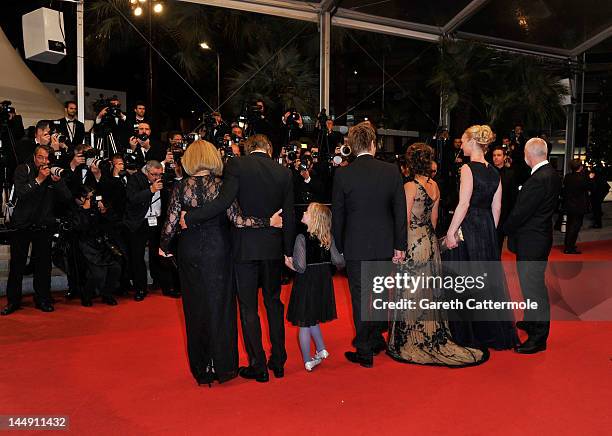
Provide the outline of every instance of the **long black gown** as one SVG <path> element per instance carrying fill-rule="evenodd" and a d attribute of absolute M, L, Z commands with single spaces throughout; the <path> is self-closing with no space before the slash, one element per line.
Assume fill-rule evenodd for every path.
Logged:
<path fill-rule="evenodd" d="M 486 287 L 477 294 L 464 293 L 463 298 L 474 297 L 478 300 L 510 301 L 508 290 L 498 248 L 497 234 L 491 205 L 500 180 L 499 172 L 492 166 L 478 162 L 467 163 L 473 175 L 473 188 L 469 208 L 461 225 L 464 240 L 458 248 L 445 252 L 442 260 L 461 261 L 469 261 L 477 271 L 487 271 Z M 506 310 L 482 311 L 477 314 L 472 310 L 455 311 L 451 316 L 449 324 L 453 340 L 463 346 L 482 348 L 486 347 L 500 350 L 513 348 L 519 342 L 512 313 Z"/>
<path fill-rule="evenodd" d="M 198 208 L 217 197 L 222 183 L 221 179 L 212 175 L 188 177 L 175 186 L 170 202 L 167 219 L 163 229 L 160 244 L 162 250 L 176 255 L 181 283 L 183 288 L 183 307 L 187 337 L 187 348 L 191 372 L 196 380 L 201 383 L 209 383 L 216 379 L 220 382 L 228 381 L 237 375 L 238 366 L 236 301 L 231 281 L 232 265 L 230 254 L 230 246 L 229 218 L 235 226 L 265 227 L 268 221 L 256 218 L 242 218 L 236 201 L 225 214 L 221 214 L 212 219 L 180 231 L 179 223 L 181 211 Z"/>

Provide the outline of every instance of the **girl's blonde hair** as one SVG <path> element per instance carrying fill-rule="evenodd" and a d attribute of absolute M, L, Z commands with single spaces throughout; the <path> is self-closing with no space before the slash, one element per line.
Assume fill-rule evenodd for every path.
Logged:
<path fill-rule="evenodd" d="M 331 210 L 326 206 L 320 203 L 313 202 L 307 207 L 310 211 L 310 222 L 307 227 L 307 231 L 318 238 L 322 247 L 329 250 L 332 242 L 331 227 Z"/>

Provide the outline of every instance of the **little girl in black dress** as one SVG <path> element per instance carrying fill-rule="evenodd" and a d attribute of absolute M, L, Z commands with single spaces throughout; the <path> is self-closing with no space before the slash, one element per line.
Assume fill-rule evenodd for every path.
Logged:
<path fill-rule="evenodd" d="M 297 272 L 295 276 L 287 313 L 287 319 L 294 325 L 299 327 L 299 340 L 306 371 L 310 371 L 330 355 L 325 348 L 319 324 L 337 318 L 332 277 L 332 264 L 340 268 L 344 266 L 344 260 L 342 256 L 337 250 L 331 234 L 331 212 L 328 207 L 319 203 L 311 203 L 305 212 L 301 221 L 307 226 L 307 234 L 299 234 L 296 238 L 292 260 L 286 259 L 287 266 Z M 311 340 L 315 340 L 316 354 L 311 357 Z"/>

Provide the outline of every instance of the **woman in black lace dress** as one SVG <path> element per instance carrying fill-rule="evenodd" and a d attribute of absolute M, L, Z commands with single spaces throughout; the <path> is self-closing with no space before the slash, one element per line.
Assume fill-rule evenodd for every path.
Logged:
<path fill-rule="evenodd" d="M 487 350 L 482 350 L 461 346 L 453 342 L 444 314 L 441 310 L 416 308 L 397 312 L 389 328 L 388 353 L 393 359 L 406 363 L 443 366 L 456 368 L 477 365 L 486 361 L 489 355 Z M 411 180 L 404 185 L 406 196 L 408 219 L 408 242 L 404 272 L 436 276 L 440 275 L 441 262 L 438 241 L 434 231 L 437 224 L 440 193 L 436 182 L 431 179 L 431 164 L 433 157 L 433 149 L 425 144 L 417 143 L 410 146 L 405 154 Z M 438 289 L 423 287 L 413 294 L 410 290 L 402 290 L 397 299 L 406 298 L 415 301 L 422 300 L 435 301 L 440 300 Z"/>
<path fill-rule="evenodd" d="M 476 125 L 467 129 L 462 136 L 462 148 L 464 155 L 470 157 L 470 162 L 461 167 L 459 201 L 446 237 L 447 245 L 450 249 L 445 260 L 469 261 L 474 269 L 479 272 L 486 270 L 487 275 L 485 288 L 469 296 L 467 292 L 461 295 L 465 299 L 473 297 L 479 300 L 491 300 L 495 302 L 510 301 L 504 273 L 500 260 L 496 229 L 500 217 L 502 191 L 499 172 L 485 160 L 484 155 L 488 146 L 493 141 L 493 133 L 488 125 Z M 459 320 L 450 322 L 453 339 L 461 345 L 477 347 L 488 347 L 500 350 L 513 348 L 518 342 L 513 315 L 510 310 L 486 310 L 482 311 L 464 310 L 454 314 Z M 464 242 L 457 241 L 457 235 L 460 227 Z"/>
<path fill-rule="evenodd" d="M 160 255 L 176 254 L 181 283 L 183 287 L 183 303 L 189 360 L 191 372 L 199 384 L 210 384 L 215 380 L 224 382 L 236 377 L 238 370 L 236 304 L 231 283 L 231 270 L 229 220 L 237 227 L 264 227 L 274 223 L 277 227 L 281 224 L 277 215 L 270 219 L 243 218 L 236 200 L 230 207 L 227 212 L 201 224 L 180 231 L 179 223 L 181 211 L 200 207 L 216 198 L 222 185 L 221 175 L 223 166 L 218 150 L 210 143 L 200 140 L 189 145 L 182 159 L 183 168 L 189 176 L 175 186 L 170 202 L 168 216 L 163 228 L 160 244 Z"/>

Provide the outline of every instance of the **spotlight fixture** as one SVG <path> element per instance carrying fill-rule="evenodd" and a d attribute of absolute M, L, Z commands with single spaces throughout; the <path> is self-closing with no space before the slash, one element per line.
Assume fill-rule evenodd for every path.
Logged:
<path fill-rule="evenodd" d="M 163 10 L 163 5 L 160 3 L 156 3 L 153 8 L 153 11 L 156 13 L 161 13 Z"/>
<path fill-rule="evenodd" d="M 139 6 L 135 8 L 133 12 L 135 16 L 141 16 L 143 12 L 142 8 Z"/>
<path fill-rule="evenodd" d="M 200 45 L 201 48 L 207 50 L 211 48 L 206 42 L 201 42 Z"/>

